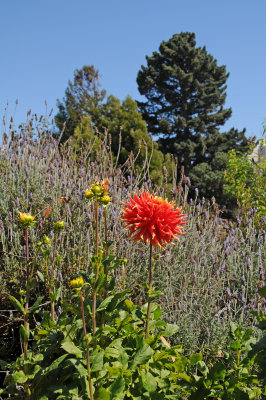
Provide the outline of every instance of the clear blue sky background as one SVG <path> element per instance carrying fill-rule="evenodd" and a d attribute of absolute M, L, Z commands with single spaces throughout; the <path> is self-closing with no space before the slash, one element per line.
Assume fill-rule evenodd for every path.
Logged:
<path fill-rule="evenodd" d="M 29 108 L 39 115 L 44 114 L 46 110 L 44 102 L 48 102 L 48 111 L 52 108 L 57 112 L 56 99 L 62 99 L 69 79 L 72 79 L 74 70 L 86 64 L 93 65 L 100 71 L 102 87 L 122 100 L 129 94 L 135 99 L 140 99 L 136 82 L 137 72 L 145 61 L 145 56 L 157 50 L 162 40 L 168 40 L 173 34 L 185 31 L 195 32 L 198 46 L 206 46 L 208 52 L 216 58 L 219 65 L 226 65 L 229 74 L 226 105 L 232 107 L 233 113 L 225 128 L 247 129 L 246 135 L 262 137 L 264 117 L 266 119 L 266 0 L 260 0 L 160 0 L 44 0 L 0 0 L 0 47 L 1 51 L 0 74 L 0 117 L 3 118 L 6 102 L 8 101 L 8 116 L 13 114 L 15 107 L 15 100 L 18 99 L 15 122 L 26 121 L 26 113 Z"/>

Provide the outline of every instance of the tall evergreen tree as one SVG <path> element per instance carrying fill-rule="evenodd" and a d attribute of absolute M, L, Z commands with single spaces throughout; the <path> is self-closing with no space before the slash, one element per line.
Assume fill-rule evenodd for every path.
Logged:
<path fill-rule="evenodd" d="M 146 97 L 147 101 L 139 102 L 139 107 L 151 133 L 158 138 L 161 151 L 173 153 L 184 166 L 186 174 L 194 173 L 197 177 L 200 164 L 208 164 L 209 168 L 204 167 L 203 170 L 211 169 L 214 174 L 216 169 L 225 168 L 225 163 L 221 163 L 222 155 L 219 162 L 215 163 L 215 156 L 217 152 L 224 153 L 233 148 L 246 146 L 245 131 L 239 132 L 234 129 L 226 133 L 220 133 L 219 128 L 231 117 L 232 109 L 224 107 L 226 96 L 226 81 L 229 75 L 226 71 L 225 66 L 218 66 L 212 55 L 208 54 L 205 47 L 196 47 L 195 33 L 184 32 L 180 34 L 175 34 L 168 42 L 162 41 L 158 52 L 154 52 L 151 57 L 146 56 L 147 66 L 142 65 L 137 77 L 137 81 L 140 93 Z M 208 184 L 204 183 L 204 195 L 210 195 L 217 194 L 217 183 L 211 179 Z"/>
<path fill-rule="evenodd" d="M 63 142 L 73 135 L 76 127 L 81 122 L 83 115 L 90 115 L 92 122 L 96 118 L 99 106 L 105 98 L 106 94 L 105 90 L 102 90 L 99 81 L 99 71 L 92 66 L 85 65 L 82 69 L 78 69 L 74 71 L 74 77 L 73 82 L 69 81 L 64 97 L 62 102 L 57 99 L 57 104 L 59 111 L 55 117 L 56 124 L 60 131 L 65 127 L 62 137 Z"/>

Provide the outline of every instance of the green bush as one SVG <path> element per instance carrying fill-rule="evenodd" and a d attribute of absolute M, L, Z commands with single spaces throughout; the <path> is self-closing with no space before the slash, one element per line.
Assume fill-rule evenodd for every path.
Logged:
<path fill-rule="evenodd" d="M 229 153 L 227 168 L 224 175 L 225 183 L 224 187 L 227 192 L 234 196 L 237 200 L 238 204 L 242 211 L 247 217 L 250 212 L 256 212 L 256 219 L 257 223 L 261 223 L 262 217 L 266 217 L 266 160 L 259 161 L 255 161 L 250 154 L 252 152 L 241 154 L 232 149 Z"/>

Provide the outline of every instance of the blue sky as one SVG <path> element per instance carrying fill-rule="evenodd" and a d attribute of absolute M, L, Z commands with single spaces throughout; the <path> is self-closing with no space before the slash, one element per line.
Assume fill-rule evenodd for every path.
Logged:
<path fill-rule="evenodd" d="M 258 0 L 253 2 L 246 0 L 133 0 L 37 0 L 0 0 L 0 45 L 1 51 L 0 74 L 0 116 L 2 121 L 8 100 L 8 118 L 14 113 L 16 99 L 18 99 L 15 117 L 16 122 L 25 121 L 28 108 L 39 115 L 46 113 L 45 100 L 48 104 L 48 112 L 52 107 L 57 113 L 56 98 L 62 99 L 69 79 L 72 79 L 74 70 L 86 64 L 95 66 L 100 71 L 102 87 L 107 90 L 107 94 L 113 94 L 122 100 L 129 94 L 135 99 L 140 99 L 136 82 L 136 77 L 141 65 L 145 63 L 145 56 L 157 50 L 162 40 L 167 40 L 174 34 L 184 31 L 195 32 L 196 36 L 197 46 L 206 46 L 207 51 L 217 59 L 218 65 L 225 65 L 229 74 L 226 105 L 232 107 L 233 115 L 223 129 L 236 128 L 240 130 L 247 127 L 246 136 L 262 137 L 263 123 L 266 113 L 266 0 Z"/>

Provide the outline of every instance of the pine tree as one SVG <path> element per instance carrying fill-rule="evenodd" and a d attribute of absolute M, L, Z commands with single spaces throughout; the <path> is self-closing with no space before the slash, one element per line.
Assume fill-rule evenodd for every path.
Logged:
<path fill-rule="evenodd" d="M 148 126 L 148 130 L 158 139 L 160 150 L 165 153 L 169 152 L 178 158 L 179 162 L 184 165 L 186 175 L 191 174 L 197 176 L 201 164 L 207 164 L 208 168 L 204 167 L 203 171 L 212 170 L 209 183 L 201 185 L 204 190 L 204 195 L 210 195 L 217 194 L 217 183 L 213 179 L 216 169 L 225 168 L 226 163 L 219 163 L 216 156 L 216 152 L 226 153 L 231 149 L 237 147 L 243 149 L 246 144 L 245 131 L 239 132 L 234 129 L 226 133 L 220 133 L 219 129 L 231 117 L 232 109 L 224 107 L 226 96 L 226 81 L 229 75 L 225 66 L 218 66 L 216 61 L 212 55 L 208 54 L 205 47 L 196 47 L 195 34 L 186 32 L 179 34 L 175 34 L 168 42 L 162 41 L 158 52 L 154 52 L 151 57 L 146 56 L 147 66 L 142 66 L 138 74 L 137 79 L 140 94 L 145 96 L 148 100 L 137 103 Z M 221 190 L 222 182 L 218 183 Z M 207 177 L 200 177 L 208 181 Z"/>

